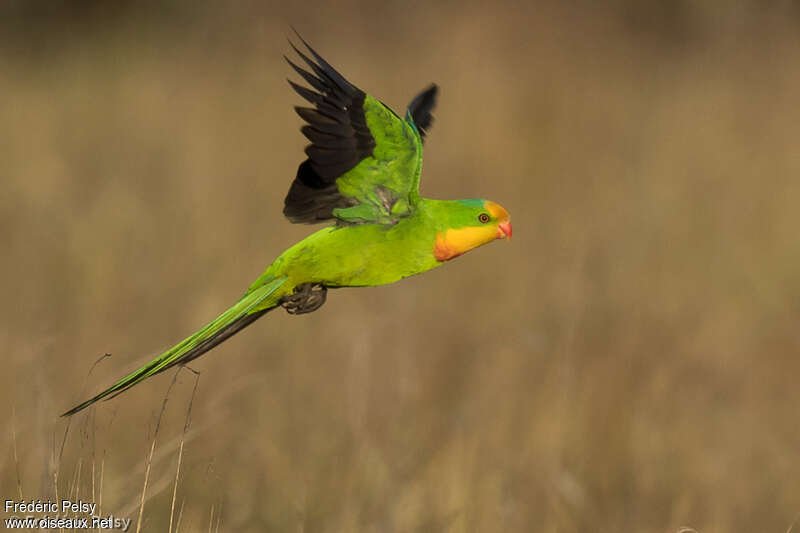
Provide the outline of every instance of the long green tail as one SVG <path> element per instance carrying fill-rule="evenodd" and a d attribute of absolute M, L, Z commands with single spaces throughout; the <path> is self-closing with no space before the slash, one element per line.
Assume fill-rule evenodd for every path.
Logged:
<path fill-rule="evenodd" d="M 276 300 L 271 302 L 269 297 L 286 282 L 286 277 L 281 277 L 266 282 L 262 285 L 250 291 L 235 304 L 207 325 L 160 355 L 152 361 L 135 371 L 102 392 L 62 414 L 61 416 L 71 416 L 99 400 L 122 392 L 148 378 L 173 366 L 186 363 L 200 356 L 252 323 L 280 303 Z"/>

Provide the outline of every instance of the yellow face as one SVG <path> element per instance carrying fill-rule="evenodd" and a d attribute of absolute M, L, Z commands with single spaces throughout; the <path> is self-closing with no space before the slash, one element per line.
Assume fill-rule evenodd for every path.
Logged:
<path fill-rule="evenodd" d="M 446 261 L 462 254 L 472 249 L 497 239 L 510 238 L 512 233 L 509 213 L 500 205 L 487 200 L 484 204 L 484 210 L 480 212 L 476 218 L 475 225 L 454 229 L 448 229 L 437 234 L 434 249 L 434 256 L 439 261 Z"/>

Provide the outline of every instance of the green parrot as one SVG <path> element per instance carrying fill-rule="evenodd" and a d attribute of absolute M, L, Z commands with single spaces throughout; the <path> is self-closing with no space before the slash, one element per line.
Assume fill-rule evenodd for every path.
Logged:
<path fill-rule="evenodd" d="M 300 130 L 311 141 L 305 150 L 307 159 L 301 163 L 285 200 L 284 215 L 293 223 L 334 222 L 284 251 L 232 306 L 209 324 L 97 395 L 61 415 L 73 415 L 101 399 L 120 393 L 153 375 L 194 360 L 277 307 L 284 307 L 291 315 L 315 311 L 325 302 L 327 288 L 375 286 L 392 283 L 434 268 L 470 250 L 497 239 L 510 238 L 512 234 L 509 212 L 496 203 L 481 199 L 437 200 L 420 197 L 418 190 L 422 162 L 423 140 L 433 121 L 432 113 L 439 88 L 434 83 L 412 100 L 403 119 L 384 104 L 351 84 L 300 37 L 307 54 L 290 45 L 310 70 L 305 70 L 285 57 L 286 61 L 312 89 L 288 81 L 293 89 L 313 106 L 294 108 L 306 123 Z"/>

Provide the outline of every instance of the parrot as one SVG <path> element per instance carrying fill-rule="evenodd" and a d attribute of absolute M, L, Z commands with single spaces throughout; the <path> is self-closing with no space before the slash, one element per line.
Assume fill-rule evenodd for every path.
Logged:
<path fill-rule="evenodd" d="M 330 224 L 288 248 L 249 286 L 240 299 L 210 323 L 100 393 L 61 414 L 68 417 L 103 399 L 108 399 L 176 365 L 186 365 L 280 306 L 295 316 L 317 310 L 326 302 L 327 288 L 368 287 L 389 284 L 433 269 L 473 249 L 498 239 L 511 239 L 512 227 L 508 211 L 495 202 L 482 199 L 441 200 L 422 197 L 419 192 L 423 143 L 430 129 L 439 88 L 433 83 L 410 101 L 403 119 L 385 104 L 354 86 L 329 64 L 298 34 L 305 52 L 289 41 L 298 59 L 283 58 L 308 87 L 288 79 L 291 88 L 310 105 L 294 107 L 305 123 L 300 130 L 310 143 L 284 201 L 283 215 L 293 224 Z"/>

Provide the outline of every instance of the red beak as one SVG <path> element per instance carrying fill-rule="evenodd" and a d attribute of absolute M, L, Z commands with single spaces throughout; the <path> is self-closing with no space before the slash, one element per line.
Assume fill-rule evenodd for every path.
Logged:
<path fill-rule="evenodd" d="M 498 235 L 499 238 L 507 237 L 510 239 L 512 235 L 512 227 L 510 221 L 506 221 L 498 224 L 498 228 L 503 233 Z"/>

